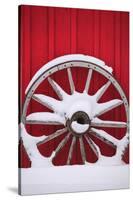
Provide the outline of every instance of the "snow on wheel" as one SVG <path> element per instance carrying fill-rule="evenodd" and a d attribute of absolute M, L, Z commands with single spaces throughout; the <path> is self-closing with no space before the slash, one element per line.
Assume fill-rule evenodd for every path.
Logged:
<path fill-rule="evenodd" d="M 72 55 L 68 55 L 57 58 L 49 62 L 40 69 L 33 77 L 26 90 L 26 96 L 22 112 L 21 135 L 24 146 L 31 161 L 33 166 L 44 166 L 53 165 L 52 161 L 61 151 L 66 146 L 68 142 L 70 143 L 65 162 L 66 165 L 71 165 L 75 147 L 77 140 L 79 144 L 78 148 L 81 155 L 82 164 L 86 164 L 90 162 L 87 159 L 86 146 L 88 145 L 97 158 L 96 162 L 93 164 L 106 164 L 113 165 L 122 163 L 122 157 L 125 150 L 128 145 L 129 130 L 128 101 L 121 87 L 112 75 L 112 68 L 106 66 L 104 62 L 96 58 L 89 56 L 77 54 Z M 60 128 L 50 134 L 45 134 L 39 137 L 32 136 L 26 129 L 27 124 L 32 125 L 55 126 Z M 110 112 L 115 108 L 121 107 L 123 106 L 126 118 L 126 121 L 119 121 L 107 119 L 107 120 L 101 118 L 102 115 Z M 77 87 L 74 79 L 72 70 L 77 68 L 86 69 L 87 73 L 85 83 L 82 87 L 82 91 L 77 91 Z M 49 157 L 42 156 L 38 148 L 49 141 L 53 141 L 62 135 L 63 136 L 58 144 Z M 70 94 L 63 88 L 61 83 L 59 84 L 53 79 L 55 73 L 57 73 L 64 70 L 68 78 L 68 84 L 70 88 Z M 95 73 L 99 73 L 106 81 L 106 83 L 99 87 L 94 94 L 90 94 L 90 88 L 91 82 Z M 101 141 L 106 145 L 116 148 L 116 152 L 114 156 L 106 156 L 102 155 L 101 149 L 94 138 L 95 138 Z M 46 79 L 52 89 L 58 97 L 58 99 L 54 97 L 47 95 L 42 90 L 42 93 L 37 93 L 37 89 Z M 106 94 L 110 86 L 113 85 L 114 89 L 119 94 L 120 98 L 111 99 L 105 102 L 100 102 L 102 96 Z M 48 109 L 48 111 L 41 111 L 28 113 L 27 111 L 31 101 L 34 101 Z M 123 137 L 119 139 L 105 131 L 106 128 L 115 129 L 124 129 L 125 133 Z M 63 84 L 63 77 L 61 77 Z"/>

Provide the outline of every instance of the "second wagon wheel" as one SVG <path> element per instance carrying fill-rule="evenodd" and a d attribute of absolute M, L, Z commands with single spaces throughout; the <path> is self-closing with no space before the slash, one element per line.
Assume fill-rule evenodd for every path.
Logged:
<path fill-rule="evenodd" d="M 76 55 L 68 55 L 60 57 L 51 61 L 41 68 L 33 77 L 26 91 L 26 97 L 23 108 L 22 121 L 25 126 L 30 125 L 31 135 L 34 128 L 31 126 L 36 126 L 47 127 L 43 134 L 47 136 L 44 140 L 38 143 L 36 147 L 43 149 L 43 145 L 49 142 L 55 141 L 53 151 L 54 151 L 53 164 L 60 153 L 64 157 L 63 165 L 69 165 L 74 163 L 73 160 L 74 156 L 79 156 L 78 160 L 75 164 L 84 164 L 89 161 L 90 157 L 92 157 L 92 162 L 96 162 L 99 158 L 101 152 L 109 148 L 117 149 L 119 141 L 128 133 L 128 104 L 127 99 L 121 87 L 115 79 L 112 74 L 111 68 L 110 68 L 102 61 L 93 57 L 74 54 Z M 40 108 L 28 113 L 28 107 L 30 107 L 32 103 L 36 103 L 36 109 L 41 104 Z M 49 94 L 46 94 L 45 82 L 49 85 L 50 90 Z M 49 126 L 52 127 L 52 132 L 49 132 Z M 65 148 L 65 154 L 61 153 Z M 111 94 L 107 92 L 111 90 Z M 87 152 L 87 148 L 89 149 L 89 153 Z M 117 120 L 115 119 L 117 114 Z M 93 159 L 94 156 L 97 159 Z M 41 89 L 39 90 L 40 85 Z"/>

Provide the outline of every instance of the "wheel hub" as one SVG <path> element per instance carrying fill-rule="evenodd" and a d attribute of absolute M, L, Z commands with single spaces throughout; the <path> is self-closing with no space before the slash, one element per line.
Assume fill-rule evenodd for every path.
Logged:
<path fill-rule="evenodd" d="M 87 113 L 83 111 L 79 111 L 75 112 L 72 116 L 71 119 L 68 119 L 66 125 L 67 123 L 67 127 L 70 132 L 74 135 L 79 137 L 80 136 L 84 134 L 89 131 L 91 123 L 91 121 Z"/>

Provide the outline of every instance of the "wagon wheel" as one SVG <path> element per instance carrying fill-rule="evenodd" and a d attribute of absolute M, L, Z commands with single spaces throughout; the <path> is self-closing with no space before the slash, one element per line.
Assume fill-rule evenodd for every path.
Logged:
<path fill-rule="evenodd" d="M 72 139 L 68 154 L 66 164 L 70 166 L 76 140 L 79 140 L 81 156 L 83 163 L 86 163 L 86 157 L 84 139 L 99 159 L 100 154 L 100 150 L 99 148 L 90 136 L 94 135 L 93 136 L 99 139 L 108 145 L 112 146 L 117 148 L 119 141 L 118 139 L 112 136 L 102 129 L 106 127 L 115 128 L 126 128 L 128 133 L 128 103 L 125 95 L 122 89 L 110 72 L 103 62 L 91 57 L 81 55 L 81 56 L 74 55 L 72 56 L 64 56 L 63 59 L 56 59 L 49 63 L 38 72 L 33 78 L 31 82 L 28 87 L 26 97 L 24 104 L 22 115 L 22 121 L 24 125 L 29 124 L 57 125 L 63 125 L 64 129 L 60 129 L 50 135 L 46 136 L 42 141 L 37 143 L 37 146 L 41 145 L 56 138 L 65 133 L 65 137 L 60 142 L 55 150 L 54 156 L 55 158 L 60 151 L 66 144 L 69 140 L 71 135 Z M 72 68 L 76 67 L 87 68 L 88 72 L 87 78 L 84 86 L 84 90 L 81 92 L 76 92 L 76 85 L 73 80 Z M 126 121 L 121 121 L 101 120 L 100 117 L 103 114 L 121 105 L 124 106 L 125 111 L 126 115 Z M 51 75 L 61 70 L 66 70 L 68 78 L 68 83 L 70 87 L 71 94 L 68 94 L 56 81 L 51 78 Z M 89 95 L 90 84 L 92 79 L 95 72 L 97 72 L 106 77 L 107 81 L 102 87 L 100 87 L 94 95 Z M 60 99 L 58 100 L 50 96 L 46 96 L 45 94 L 37 94 L 36 91 L 37 87 L 46 79 L 47 79 L 51 87 Z M 120 99 L 115 99 L 102 103 L 98 102 L 103 95 L 107 91 L 111 84 L 114 86 L 121 97 Z M 27 115 L 27 109 L 31 99 L 48 108 L 53 112 L 37 112 Z"/>

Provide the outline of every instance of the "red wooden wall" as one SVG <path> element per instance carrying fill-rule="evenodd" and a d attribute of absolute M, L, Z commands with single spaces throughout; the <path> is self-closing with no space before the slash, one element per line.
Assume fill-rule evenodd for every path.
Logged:
<path fill-rule="evenodd" d="M 25 95 L 24 93 L 27 86 L 35 72 L 46 63 L 52 59 L 59 56 L 72 53 L 74 54 L 78 53 L 90 55 L 101 59 L 105 61 L 105 63 L 113 68 L 113 74 L 122 86 L 127 97 L 129 96 L 129 13 L 125 12 L 105 11 L 80 9 L 60 8 L 33 6 L 19 6 L 19 23 L 20 43 L 19 47 L 20 59 L 20 81 L 21 105 L 24 101 Z M 82 91 L 86 78 L 87 71 L 85 70 L 77 69 L 72 71 L 75 83 L 78 91 Z M 55 126 L 48 127 L 44 126 L 26 127 L 32 134 L 38 136 L 38 135 L 49 134 L 56 130 L 59 127 Z M 57 145 L 63 136 L 60 137 L 60 138 L 50 142 L 39 149 L 42 154 L 49 157 L 54 148 L 55 149 Z M 106 114 L 103 118 L 110 119 L 114 116 L 116 120 L 124 120 L 125 118 L 123 107 Z M 53 77 L 58 83 L 62 83 L 62 87 L 69 92 L 69 88 L 67 82 L 68 81 L 65 72 L 60 72 L 60 77 L 56 73 Z M 91 84 L 91 93 L 94 93 L 106 80 L 101 78 L 99 74 L 94 74 L 94 79 Z M 65 164 L 65 161 L 71 141 L 69 142 L 59 155 L 57 159 L 55 159 L 54 164 L 59 165 Z M 30 163 L 24 150 L 22 144 L 19 145 L 20 155 L 20 167 L 30 167 Z M 37 92 L 44 93 L 51 96 L 51 95 L 57 98 L 56 95 L 46 80 L 44 84 L 39 87 Z M 114 155 L 114 150 L 98 141 L 96 141 L 101 146 L 103 155 Z M 28 112 L 48 110 L 37 103 L 32 101 Z M 81 163 L 80 153 L 78 149 L 79 145 L 77 141 L 74 155 L 73 156 L 72 163 Z M 103 100 L 107 100 L 115 97 L 119 97 L 112 87 L 103 98 Z M 111 134 L 118 138 L 122 137 L 124 133 L 124 130 L 109 130 L 110 134 Z M 94 162 L 96 158 L 88 147 L 87 152 L 87 160 Z M 128 150 L 123 159 L 128 163 Z M 63 77 L 63 84 L 62 81 L 62 75 Z"/>

